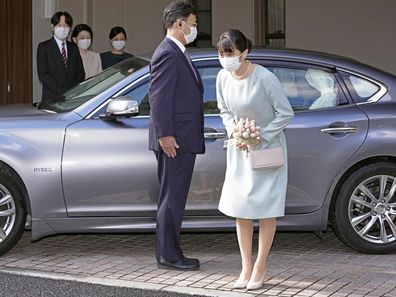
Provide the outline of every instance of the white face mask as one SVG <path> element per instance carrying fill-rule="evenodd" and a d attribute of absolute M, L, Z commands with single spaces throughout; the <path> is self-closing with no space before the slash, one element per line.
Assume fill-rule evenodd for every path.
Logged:
<path fill-rule="evenodd" d="M 54 32 L 55 36 L 59 39 L 63 41 L 64 40 L 66 40 L 69 34 L 70 30 L 70 28 L 66 27 L 55 27 Z"/>
<path fill-rule="evenodd" d="M 78 44 L 79 48 L 84 49 L 84 50 L 89 48 L 91 44 L 91 39 L 80 39 L 79 41 L 78 39 Z"/>
<path fill-rule="evenodd" d="M 124 40 L 115 40 L 117 41 L 112 41 L 112 46 L 117 50 L 121 50 L 125 47 L 126 43 L 126 41 Z"/>
<path fill-rule="evenodd" d="M 219 60 L 223 68 L 231 72 L 238 70 L 241 66 L 242 62 L 240 60 L 241 55 L 237 56 L 227 57 L 221 57 L 219 54 Z"/>
<path fill-rule="evenodd" d="M 190 32 L 189 34 L 185 34 L 183 30 L 183 34 L 186 41 L 186 44 L 188 44 L 192 42 L 196 39 L 197 35 L 197 28 L 193 26 L 191 27 L 185 22 L 183 21 L 186 26 L 190 28 Z"/>

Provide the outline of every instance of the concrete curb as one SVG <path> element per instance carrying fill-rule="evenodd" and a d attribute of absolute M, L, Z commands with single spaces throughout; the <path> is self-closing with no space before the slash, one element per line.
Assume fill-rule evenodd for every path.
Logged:
<path fill-rule="evenodd" d="M 147 283 L 114 279 L 108 279 L 93 277 L 80 277 L 70 274 L 38 271 L 30 269 L 12 268 L 0 268 L 0 272 L 17 275 L 44 278 L 55 280 L 69 281 L 116 287 L 122 287 L 145 290 L 170 292 L 183 294 L 192 296 L 197 295 L 209 297 L 253 297 L 256 295 L 240 292 L 228 292 L 209 289 L 176 286 L 172 285 L 170 286 L 151 283 Z"/>

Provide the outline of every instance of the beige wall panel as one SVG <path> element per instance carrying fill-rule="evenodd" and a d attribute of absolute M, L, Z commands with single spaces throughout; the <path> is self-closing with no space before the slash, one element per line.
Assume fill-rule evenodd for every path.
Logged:
<path fill-rule="evenodd" d="M 146 0 L 144 1 L 138 0 L 127 1 L 126 12 L 127 12 L 126 19 L 126 23 L 129 41 L 128 47 L 132 53 L 138 54 L 153 51 L 165 36 L 165 31 L 163 24 L 163 19 L 162 15 L 165 8 L 170 2 L 170 0 Z"/>
<path fill-rule="evenodd" d="M 162 13 L 164 9 L 169 2 L 168 0 L 147 0 L 143 1 L 139 0 L 114 0 L 110 1 L 106 0 L 93 0 L 93 28 L 95 36 L 94 49 L 99 52 L 106 51 L 110 49 L 108 37 L 111 28 L 118 25 L 123 27 L 127 31 L 128 43 L 125 51 L 135 54 L 145 53 L 154 50 L 164 36 L 162 21 Z"/>
<path fill-rule="evenodd" d="M 106 0 L 94 0 L 93 7 L 93 22 L 92 27 L 94 34 L 94 40 L 93 49 L 96 51 L 101 52 L 110 50 L 110 46 L 108 36 L 111 28 L 115 26 L 121 26 L 125 28 L 127 32 L 128 38 L 131 37 L 126 27 L 126 0 L 114 0 L 110 1 Z M 130 52 L 129 43 L 126 48 L 126 51 Z"/>
<path fill-rule="evenodd" d="M 228 29 L 233 28 L 241 30 L 248 38 L 252 39 L 254 30 L 253 21 L 253 0 L 212 0 L 212 44 L 216 45 L 220 35 Z"/>
<path fill-rule="evenodd" d="M 93 1 L 96 1 L 94 0 L 59 0 L 59 6 L 61 10 L 69 12 L 72 15 L 73 19 L 73 25 L 76 25 L 81 23 L 85 23 L 91 26 L 92 26 L 92 9 Z"/>
<path fill-rule="evenodd" d="M 286 47 L 299 48 L 316 50 L 348 56 L 396 74 L 396 59 L 393 58 L 396 51 L 396 38 L 394 38 L 394 29 L 396 25 L 396 0 L 379 0 L 375 1 L 369 0 L 334 0 L 330 1 L 320 0 L 286 0 Z"/>

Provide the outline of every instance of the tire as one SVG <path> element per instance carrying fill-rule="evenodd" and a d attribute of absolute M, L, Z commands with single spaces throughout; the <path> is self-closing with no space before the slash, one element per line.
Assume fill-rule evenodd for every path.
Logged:
<path fill-rule="evenodd" d="M 0 164 L 0 255 L 4 254 L 16 245 L 23 233 L 26 220 L 26 208 L 21 185 L 18 178 L 11 172 L 11 170 Z"/>
<path fill-rule="evenodd" d="M 396 251 L 396 165 L 386 162 L 378 162 L 361 167 L 354 172 L 344 181 L 336 198 L 331 207 L 330 218 L 333 230 L 339 239 L 352 248 L 360 252 L 375 254 L 384 254 Z"/>

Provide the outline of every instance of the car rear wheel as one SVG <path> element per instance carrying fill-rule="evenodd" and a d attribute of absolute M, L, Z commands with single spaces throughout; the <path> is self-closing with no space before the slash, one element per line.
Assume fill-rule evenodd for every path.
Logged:
<path fill-rule="evenodd" d="M 333 204 L 330 217 L 333 229 L 338 237 L 345 243 L 359 252 L 382 254 L 396 251 L 396 166 L 390 163 L 381 162 L 365 166 L 360 168 L 347 178 L 341 187 L 339 194 L 336 200 Z"/>
<path fill-rule="evenodd" d="M 23 232 L 26 219 L 26 209 L 21 190 L 20 189 L 17 180 L 10 170 L 0 165 L 0 255 L 4 254 L 14 246 L 20 238 Z"/>

